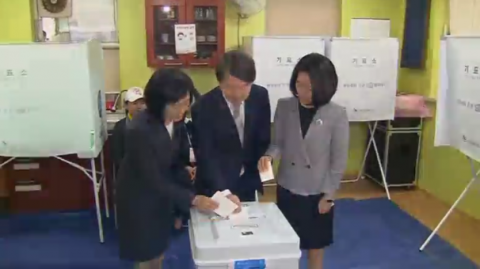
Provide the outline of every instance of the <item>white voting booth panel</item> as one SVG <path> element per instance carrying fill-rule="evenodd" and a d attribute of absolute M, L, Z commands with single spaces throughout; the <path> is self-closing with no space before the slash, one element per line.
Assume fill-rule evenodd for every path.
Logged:
<path fill-rule="evenodd" d="M 266 87 L 269 93 L 270 103 L 272 114 L 272 120 L 273 122 L 274 113 L 279 99 L 292 96 L 290 90 L 289 84 L 293 69 L 299 59 L 308 54 L 315 52 L 324 55 L 326 44 L 325 38 L 321 37 L 273 36 L 260 36 L 256 37 L 249 37 L 244 40 L 245 46 L 255 60 L 257 74 L 255 83 L 262 86 Z"/>
<path fill-rule="evenodd" d="M 462 152 L 469 159 L 472 177 L 468 184 L 434 230 L 420 248 L 421 251 L 425 248 L 458 204 L 468 192 L 478 178 L 480 172 L 474 163 L 480 161 L 480 54 L 477 53 L 480 46 L 480 36 L 474 37 L 462 37 L 448 36 L 445 40 L 441 42 L 440 63 L 440 76 L 437 108 L 435 142 L 435 146 L 450 146 Z"/>
<path fill-rule="evenodd" d="M 480 37 L 475 38 L 463 37 L 447 37 L 443 44 L 444 53 L 446 53 L 446 66 L 441 64 L 441 72 L 447 73 L 447 77 L 440 85 L 438 96 L 437 110 L 441 117 L 436 118 L 437 135 L 442 139 L 436 141 L 438 145 L 448 145 L 456 148 L 466 155 L 475 160 L 480 161 L 480 57 L 477 56 L 477 51 L 480 46 Z"/>
<path fill-rule="evenodd" d="M 298 237 L 281 212 L 274 203 L 243 203 L 243 209 L 248 211 L 248 219 L 240 221 L 212 219 L 211 215 L 202 214 L 196 210 L 192 210 L 189 231 L 193 258 L 197 267 L 201 269 L 210 269 L 229 268 L 233 269 L 252 268 L 298 269 L 301 254 Z"/>
<path fill-rule="evenodd" d="M 398 40 L 393 38 L 369 39 L 333 38 L 331 43 L 330 54 L 330 58 L 335 65 L 339 81 L 337 93 L 333 97 L 332 101 L 346 108 L 349 120 L 354 122 L 367 121 L 389 120 L 394 118 L 396 96 L 397 90 L 398 58 L 398 53 L 399 49 Z"/>
<path fill-rule="evenodd" d="M 90 158 L 98 156 L 107 137 L 106 123 L 105 116 L 103 54 L 100 43 L 91 41 L 86 43 L 54 44 L 31 43 L 27 44 L 0 44 L 0 156 L 23 157 L 39 157 L 72 154 L 77 154 L 82 158 Z"/>

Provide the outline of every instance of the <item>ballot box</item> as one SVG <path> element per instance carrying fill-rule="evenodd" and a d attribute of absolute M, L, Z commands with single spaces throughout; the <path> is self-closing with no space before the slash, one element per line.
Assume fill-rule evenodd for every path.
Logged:
<path fill-rule="evenodd" d="M 192 208 L 189 230 L 192 253 L 193 259 L 198 269 L 242 269 L 255 268 L 261 269 L 265 268 L 272 269 L 298 269 L 301 254 L 298 237 L 275 203 L 263 203 L 254 202 L 242 204 L 243 213 L 236 218 L 224 219 L 211 215 L 204 214 Z"/>

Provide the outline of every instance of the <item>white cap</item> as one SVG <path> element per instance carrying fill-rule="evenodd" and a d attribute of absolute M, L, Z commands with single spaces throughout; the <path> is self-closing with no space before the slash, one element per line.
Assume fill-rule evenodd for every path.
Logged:
<path fill-rule="evenodd" d="M 128 102 L 134 102 L 140 99 L 144 98 L 143 91 L 143 89 L 139 87 L 132 87 L 127 90 L 125 97 L 125 101 Z"/>

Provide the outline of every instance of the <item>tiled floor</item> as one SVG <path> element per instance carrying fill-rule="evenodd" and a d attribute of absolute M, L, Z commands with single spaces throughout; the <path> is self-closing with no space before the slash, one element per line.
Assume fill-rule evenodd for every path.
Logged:
<path fill-rule="evenodd" d="M 478 265 L 480 266 L 480 220 L 475 219 L 461 212 L 456 210 L 451 215 L 438 234 L 453 245 Z M 448 210 L 449 206 L 441 201 L 422 190 L 415 189 L 407 190 L 394 190 L 391 190 L 391 197 L 394 202 L 411 215 L 416 218 L 426 226 L 433 229 Z M 355 183 L 343 183 L 338 198 L 346 198 L 363 199 L 381 197 L 386 196 L 384 189 L 373 183 L 367 180 L 361 180 Z M 260 200 L 269 201 L 275 201 L 275 187 L 267 187 L 264 195 Z"/>

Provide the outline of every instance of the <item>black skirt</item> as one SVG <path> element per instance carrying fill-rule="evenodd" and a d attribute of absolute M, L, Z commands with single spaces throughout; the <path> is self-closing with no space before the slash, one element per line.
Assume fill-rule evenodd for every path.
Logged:
<path fill-rule="evenodd" d="M 300 249 L 322 249 L 333 243 L 333 229 L 334 207 L 326 214 L 320 214 L 318 210 L 318 204 L 323 195 L 319 195 L 303 196 L 295 194 L 277 184 L 277 205 L 299 237 L 300 239 Z"/>

